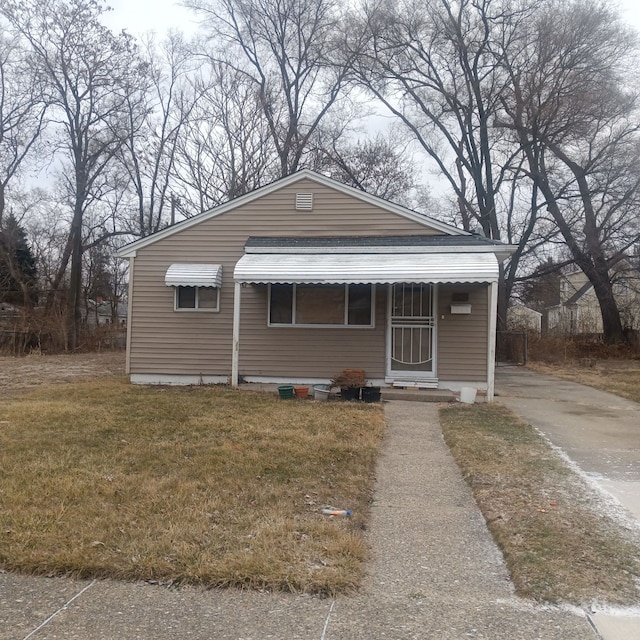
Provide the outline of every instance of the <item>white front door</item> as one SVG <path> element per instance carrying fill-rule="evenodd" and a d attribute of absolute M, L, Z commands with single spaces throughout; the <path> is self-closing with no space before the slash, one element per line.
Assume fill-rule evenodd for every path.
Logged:
<path fill-rule="evenodd" d="M 434 313 L 436 306 L 436 289 L 434 285 L 401 283 L 390 286 L 389 295 L 387 354 L 387 380 L 392 381 L 436 381 L 436 362 L 435 355 L 436 319 Z"/>

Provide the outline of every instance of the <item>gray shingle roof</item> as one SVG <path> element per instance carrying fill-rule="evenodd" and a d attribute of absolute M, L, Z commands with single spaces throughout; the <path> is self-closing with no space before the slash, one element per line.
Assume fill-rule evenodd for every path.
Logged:
<path fill-rule="evenodd" d="M 354 247 L 383 247 L 387 246 L 400 247 L 406 246 L 457 247 L 492 246 L 501 247 L 503 243 L 480 236 L 474 235 L 409 235 L 405 236 L 357 236 L 297 237 L 249 237 L 245 244 L 245 248 L 265 248 L 276 247 L 299 248 Z"/>

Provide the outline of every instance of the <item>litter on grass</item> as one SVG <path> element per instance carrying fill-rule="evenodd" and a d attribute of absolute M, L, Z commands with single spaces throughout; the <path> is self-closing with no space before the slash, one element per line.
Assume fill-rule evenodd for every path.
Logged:
<path fill-rule="evenodd" d="M 321 513 L 330 516 L 352 516 L 352 510 L 338 509 L 332 507 L 322 508 Z"/>

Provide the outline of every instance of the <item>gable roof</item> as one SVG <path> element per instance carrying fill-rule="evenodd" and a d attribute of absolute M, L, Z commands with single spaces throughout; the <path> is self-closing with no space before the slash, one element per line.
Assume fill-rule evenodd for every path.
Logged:
<path fill-rule="evenodd" d="M 563 303 L 568 306 L 571 305 L 576 304 L 584 294 L 592 288 L 591 282 L 588 282 L 583 285 L 568 299 Z"/>
<path fill-rule="evenodd" d="M 401 216 L 447 235 L 464 236 L 473 235 L 468 232 L 397 204 L 393 203 L 350 186 L 341 183 L 308 169 L 304 169 L 300 171 L 280 179 L 197 215 L 151 235 L 131 243 L 118 250 L 117 255 L 121 257 L 132 257 L 136 255 L 136 251 L 165 238 L 251 202 L 259 198 L 303 180 L 311 180 L 319 184 L 336 190 L 371 205 Z"/>
<path fill-rule="evenodd" d="M 537 317 L 542 317 L 542 313 L 532 308 L 520 303 L 510 305 L 507 310 L 508 314 L 510 312 L 521 311 L 526 313 L 531 314 Z"/>
<path fill-rule="evenodd" d="M 245 249 L 249 252 L 267 252 L 275 247 L 280 252 L 289 250 L 294 251 L 306 251 L 313 253 L 316 248 L 325 252 L 332 249 L 343 252 L 348 249 L 365 252 L 385 252 L 390 247 L 406 249 L 416 248 L 421 253 L 430 248 L 441 250 L 445 248 L 486 248 L 493 252 L 505 245 L 501 242 L 488 239 L 482 236 L 472 235 L 457 236 L 451 235 L 413 235 L 391 236 L 323 236 L 283 237 L 271 236 L 267 237 L 255 236 L 250 236 L 245 243 Z"/>

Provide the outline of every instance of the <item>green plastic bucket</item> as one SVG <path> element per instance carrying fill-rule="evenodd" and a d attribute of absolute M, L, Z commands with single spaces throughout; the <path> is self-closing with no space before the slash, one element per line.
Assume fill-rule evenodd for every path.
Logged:
<path fill-rule="evenodd" d="M 278 394 L 281 399 L 294 399 L 294 387 L 289 385 L 278 386 Z"/>

